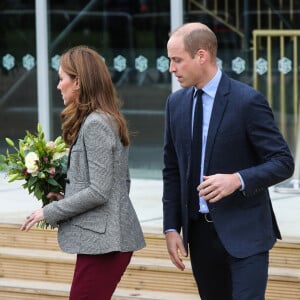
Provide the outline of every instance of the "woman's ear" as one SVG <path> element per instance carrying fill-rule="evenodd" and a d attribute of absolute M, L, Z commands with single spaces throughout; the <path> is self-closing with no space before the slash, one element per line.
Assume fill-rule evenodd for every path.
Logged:
<path fill-rule="evenodd" d="M 80 88 L 80 82 L 79 77 L 76 77 L 74 80 L 74 86 L 75 90 L 79 90 Z"/>

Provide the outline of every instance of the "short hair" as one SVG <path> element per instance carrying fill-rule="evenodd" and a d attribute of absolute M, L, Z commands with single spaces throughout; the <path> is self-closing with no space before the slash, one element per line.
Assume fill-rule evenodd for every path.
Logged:
<path fill-rule="evenodd" d="M 217 55 L 218 42 L 216 36 L 212 30 L 204 24 L 200 23 L 188 23 L 183 25 L 174 31 L 171 35 L 182 36 L 185 50 L 193 57 L 199 49 L 203 49 L 207 51 L 214 57 L 218 56 Z"/>

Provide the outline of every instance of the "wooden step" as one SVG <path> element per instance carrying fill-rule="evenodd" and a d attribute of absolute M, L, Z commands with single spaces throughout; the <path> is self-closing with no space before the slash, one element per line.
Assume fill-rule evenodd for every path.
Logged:
<path fill-rule="evenodd" d="M 0 247 L 7 247 L 30 248 L 35 249 L 52 250 L 61 251 L 58 245 L 57 238 L 57 229 L 51 230 L 43 230 L 38 228 L 34 228 L 27 232 L 20 231 L 20 225 L 16 224 L 0 224 Z M 164 235 L 160 233 L 147 232 L 148 229 L 144 230 L 147 246 L 141 250 L 134 253 L 135 256 L 148 257 L 169 259 L 169 255 L 167 251 Z M 183 260 L 190 260 L 188 259 L 183 257 Z"/>
<path fill-rule="evenodd" d="M 36 228 L 32 228 L 29 232 L 24 232 L 20 230 L 20 224 L 0 224 L 0 247 L 6 247 L 29 248 L 34 249 L 55 250 L 60 250 L 57 241 L 57 229 L 52 230 L 48 229 L 49 230 L 44 230 Z"/>
<path fill-rule="evenodd" d="M 75 256 L 57 251 L 19 248 L 0 247 L 0 273 L 2 277 L 9 278 L 36 280 L 51 282 L 71 283 L 74 268 Z M 177 292 L 196 293 L 197 291 L 190 264 L 187 260 L 186 265 L 186 270 L 182 272 L 175 268 L 169 259 L 163 259 L 140 257 L 133 257 L 130 264 L 125 273 L 120 283 L 120 287 L 145 289 L 150 290 L 158 289 L 167 292 Z"/>
<path fill-rule="evenodd" d="M 284 267 L 300 269 L 300 238 L 298 239 L 294 238 L 288 240 L 282 241 L 278 241 L 270 252 L 270 265 L 273 267 L 281 267 L 286 268 Z"/>
<path fill-rule="evenodd" d="M 199 295 L 197 294 L 180 293 L 176 293 L 157 291 L 141 290 L 127 289 L 117 288 L 116 292 L 114 293 L 113 300 L 131 300 L 135 299 L 144 300 L 199 300 Z"/>
<path fill-rule="evenodd" d="M 0 278 L 3 284 L 6 279 L 12 286 L 13 282 L 21 282 L 20 286 L 10 287 L 8 283 L 3 289 L 0 283 L 0 299 L 10 300 L 45 299 L 67 299 L 68 292 L 62 288 L 58 288 L 57 281 L 63 286 L 69 286 L 72 279 L 75 260 L 75 255 L 63 253 L 57 245 L 57 230 L 43 230 L 34 228 L 28 232 L 21 232 L 19 224 L 0 224 Z M 176 269 L 170 261 L 163 234 L 158 231 L 148 231 L 144 229 L 147 247 L 134 253 L 132 260 L 121 281 L 113 300 L 146 299 L 199 299 L 190 264 L 189 259 L 185 257 L 186 270 L 182 272 Z M 300 239 L 296 238 L 278 242 L 270 253 L 270 261 L 269 278 L 266 299 L 271 300 L 279 299 L 294 300 L 300 300 Z M 29 286 L 29 282 L 41 282 L 38 284 Z M 25 278 L 25 283 L 22 283 Z"/>
<path fill-rule="evenodd" d="M 44 230 L 37 228 L 32 228 L 29 232 L 24 232 L 20 230 L 20 224 L 0 224 L 0 247 L 13 247 L 24 248 L 41 249 L 41 245 L 44 250 L 60 250 L 57 241 L 57 229 L 49 230 L 51 229 Z M 166 248 L 164 236 L 161 232 L 154 233 L 148 229 L 143 228 L 147 241 L 147 247 L 140 253 L 145 253 L 146 256 L 157 257 L 162 258 L 161 254 L 165 258 L 169 257 Z"/>
<path fill-rule="evenodd" d="M 55 300 L 53 299 L 62 300 L 67 300 L 69 293 L 70 285 L 65 283 L 59 283 L 39 281 L 5 278 L 0 278 L 0 299 L 11 300 Z"/>
<path fill-rule="evenodd" d="M 59 283 L 40 281 L 27 280 L 4 278 L 0 278 L 0 299 L 11 300 L 31 300 L 29 299 L 50 300 L 67 300 L 69 291 L 70 285 L 66 283 Z M 165 300 L 181 300 L 183 299 L 188 300 L 199 299 L 198 294 L 176 293 L 164 292 L 160 291 L 136 289 L 122 288 L 119 287 L 114 294 L 113 300 L 145 299 L 150 300 L 154 299 Z M 274 275 L 270 275 L 266 297 L 267 300 L 276 300 L 280 299 L 291 300 L 299 300 L 300 290 L 300 286 L 299 281 L 291 285 L 292 281 L 287 283 L 286 281 L 278 285 L 278 280 L 282 275 L 286 275 L 287 270 L 283 271 L 274 269 L 271 273 L 277 273 L 278 278 L 275 278 Z M 272 285 L 276 282 L 276 287 Z M 299 271 L 298 273 L 298 279 L 299 277 Z"/>
<path fill-rule="evenodd" d="M 269 277 L 266 295 L 267 300 L 276 300 L 280 299 L 289 300 L 293 299 L 294 300 L 300 300 L 300 269 L 288 268 L 279 268 L 269 267 Z"/>
<path fill-rule="evenodd" d="M 28 232 L 24 232 L 20 231 L 20 224 L 0 224 L 0 247 L 13 247 L 26 248 L 50 250 L 55 250 L 60 251 L 57 241 L 57 230 L 43 230 L 34 228 Z M 298 239 L 294 238 L 289 240 L 282 241 L 278 241 L 270 252 L 270 266 L 275 267 L 283 267 L 296 268 L 300 269 L 300 238 Z M 158 231 L 157 233 L 150 232 L 144 229 L 147 247 L 133 254 L 136 256 L 169 259 L 169 256 L 166 247 L 164 235 Z"/>
<path fill-rule="evenodd" d="M 197 294 L 197 289 L 190 265 L 187 261 L 186 264 L 186 268 L 183 272 L 178 270 L 169 260 L 163 259 L 157 259 L 141 257 L 133 257 L 133 258 L 120 283 L 121 287 L 138 288 L 150 290 L 156 290 L 168 292 L 180 293 Z"/>
<path fill-rule="evenodd" d="M 8 278 L 39 280 L 46 282 L 57 282 L 70 284 L 72 277 L 75 259 L 76 256 L 49 250 L 38 250 L 17 248 L 0 247 L 1 277 Z M 119 287 L 134 289 L 157 290 L 165 292 L 172 292 L 193 294 L 197 294 L 197 291 L 192 274 L 190 265 L 187 263 L 187 269 L 183 272 L 179 271 L 171 264 L 169 260 L 140 257 L 133 257 L 131 262 L 120 283 Z M 291 268 L 273 268 L 271 267 L 269 271 L 269 277 L 267 293 L 268 299 L 272 299 L 272 295 L 282 295 L 283 300 L 285 295 L 289 295 L 289 299 L 300 299 L 296 297 L 300 294 L 300 270 Z"/>
<path fill-rule="evenodd" d="M 0 278 L 0 299 L 11 300 L 68 300 L 70 285 L 61 283 L 54 283 L 39 281 Z M 157 291 L 143 290 L 124 288 L 117 288 L 112 299 L 113 300 L 184 300 L 199 300 L 198 294 L 176 293 Z"/>
<path fill-rule="evenodd" d="M 32 228 L 29 232 L 24 232 L 20 230 L 20 224 L 0 224 L 0 247 L 7 247 L 30 248 L 34 249 L 55 250 L 60 250 L 57 241 L 57 229 L 52 230 L 48 229 L 44 230 L 37 228 Z M 144 230 L 147 243 L 147 247 L 138 253 L 138 255 L 162 258 L 170 258 L 167 251 L 164 237 L 162 233 L 158 233 L 148 232 Z"/>

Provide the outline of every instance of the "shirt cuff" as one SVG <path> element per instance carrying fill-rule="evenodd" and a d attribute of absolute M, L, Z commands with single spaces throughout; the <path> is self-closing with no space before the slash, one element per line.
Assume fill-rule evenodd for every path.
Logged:
<path fill-rule="evenodd" d="M 178 232 L 174 229 L 168 229 L 164 231 L 165 234 L 169 232 Z"/>
<path fill-rule="evenodd" d="M 238 190 L 243 191 L 245 188 L 245 184 L 243 179 L 239 172 L 235 173 L 239 176 L 241 183 L 241 188 Z"/>

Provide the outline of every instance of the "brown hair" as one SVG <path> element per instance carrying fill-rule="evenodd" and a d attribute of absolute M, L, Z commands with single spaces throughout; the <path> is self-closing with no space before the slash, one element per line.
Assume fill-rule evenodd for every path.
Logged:
<path fill-rule="evenodd" d="M 75 140 L 78 134 L 81 125 L 87 115 L 98 109 L 112 116 L 118 126 L 120 139 L 124 146 L 129 145 L 129 135 L 128 130 L 124 116 L 120 113 L 120 102 L 117 97 L 115 89 L 112 82 L 110 74 L 101 56 L 94 50 L 86 46 L 77 46 L 63 53 L 60 59 L 60 65 L 63 71 L 69 75 L 73 79 L 78 78 L 80 87 L 78 98 L 65 107 L 61 114 L 63 120 L 62 129 L 63 138 L 67 145 L 71 145 Z"/>

